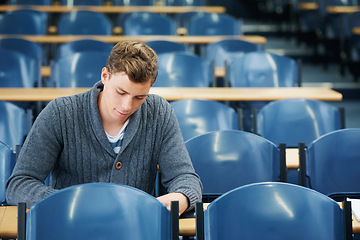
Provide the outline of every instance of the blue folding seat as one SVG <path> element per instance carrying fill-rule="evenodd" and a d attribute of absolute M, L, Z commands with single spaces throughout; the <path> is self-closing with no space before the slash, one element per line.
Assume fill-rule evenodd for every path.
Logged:
<path fill-rule="evenodd" d="M 31 88 L 36 86 L 39 81 L 40 71 L 40 66 L 38 61 L 23 54 L 18 51 L 12 50 L 7 50 L 0 48 L 0 87 L 22 87 Z"/>
<path fill-rule="evenodd" d="M 80 5 L 85 6 L 100 6 L 104 5 L 104 0 L 61 0 L 61 5 L 65 5 L 76 6 Z"/>
<path fill-rule="evenodd" d="M 87 11 L 71 11 L 73 12 L 63 13 L 60 17 L 58 23 L 58 34 L 63 35 L 112 35 L 112 24 L 109 18 L 104 14 L 99 12 Z"/>
<path fill-rule="evenodd" d="M 150 41 L 144 42 L 149 46 L 158 54 L 172 52 L 190 52 L 190 51 L 189 47 L 185 44 L 183 43 L 170 41 L 162 40 L 152 40 L 154 41 Z"/>
<path fill-rule="evenodd" d="M 165 3 L 166 6 L 206 6 L 206 0 L 166 0 Z"/>
<path fill-rule="evenodd" d="M 1 136 L 0 139 L 0 205 L 2 205 L 6 204 L 6 196 L 5 191 L 6 183 L 11 174 L 15 164 L 15 154 L 13 149 L 12 149 L 7 145 L 1 141 Z M 0 128 L 1 130 L 1 126 L 0 124 Z"/>
<path fill-rule="evenodd" d="M 112 0 L 113 5 L 118 6 L 150 6 L 154 5 L 154 0 Z"/>
<path fill-rule="evenodd" d="M 153 86 L 154 87 L 210 87 L 214 80 L 214 69 L 212 64 L 208 61 L 196 55 L 191 53 L 181 52 L 173 52 L 171 53 L 163 53 L 158 55 L 159 65 L 158 76 Z"/>
<path fill-rule="evenodd" d="M 123 21 L 123 34 L 126 35 L 133 35 L 131 36 L 138 35 L 176 35 L 176 27 L 175 22 L 170 16 L 162 15 L 158 13 L 146 12 L 133 12 L 127 14 Z"/>
<path fill-rule="evenodd" d="M 307 186 L 317 191 L 327 195 L 338 196 L 349 194 L 356 194 L 359 199 L 360 197 L 360 187 L 358 183 L 360 164 L 360 129 L 356 128 L 349 128 L 330 132 L 309 143 L 305 151 L 306 161 L 304 167 L 300 170 L 307 174 L 302 175 L 308 180 Z M 301 183 L 305 183 L 304 178 Z"/>
<path fill-rule="evenodd" d="M 187 34 L 190 35 L 208 35 L 206 36 L 213 35 L 242 35 L 242 29 L 241 31 L 242 24 L 240 20 L 230 15 L 223 13 L 208 13 L 206 14 L 198 14 L 190 18 L 188 22 L 187 29 Z"/>
<path fill-rule="evenodd" d="M 79 87 L 91 87 L 97 82 L 101 80 L 100 76 L 101 74 L 102 68 L 106 66 L 107 60 L 109 55 L 105 52 L 87 51 L 82 52 L 78 52 L 73 54 L 72 55 L 57 59 L 52 63 L 51 68 L 51 83 L 57 87 L 70 87 L 74 88 Z"/>
<path fill-rule="evenodd" d="M 113 44 L 100 41 L 92 39 L 82 39 L 80 40 L 72 41 L 61 44 L 57 49 L 56 56 L 57 59 L 69 56 L 75 53 L 79 52 L 90 51 L 101 52 L 105 53 L 110 54 L 111 51 L 114 45 Z"/>
<path fill-rule="evenodd" d="M 193 137 L 204 134 L 208 132 L 222 130 L 238 130 L 238 117 L 236 111 L 231 107 L 220 102 L 210 100 L 190 99 L 184 99 L 182 100 L 173 101 L 170 103 L 174 109 L 176 115 L 181 129 L 184 140 L 186 141 Z"/>
<path fill-rule="evenodd" d="M 257 114 L 256 121 L 257 133 L 260 135 L 276 144 L 285 143 L 287 147 L 298 147 L 298 143 L 305 143 L 306 146 L 323 135 L 332 131 L 340 129 L 342 127 L 340 110 L 328 103 L 317 100 L 295 98 L 293 99 L 284 99 L 271 102 L 261 108 Z"/>
<path fill-rule="evenodd" d="M 16 146 L 20 146 L 22 145 L 27 134 L 30 128 L 30 122 L 29 117 L 24 109 L 10 102 L 0 101 L 0 141 L 9 146 L 11 149 L 16 150 Z"/>
<path fill-rule="evenodd" d="M 205 53 L 205 58 L 211 61 L 214 61 L 216 67 L 225 67 L 225 63 L 230 64 L 230 63 L 234 57 L 241 56 L 245 53 L 250 52 L 259 51 L 259 46 L 253 43 L 246 41 L 238 39 L 225 39 L 215 42 L 211 43 L 206 46 Z"/>
<path fill-rule="evenodd" d="M 47 34 L 48 20 L 48 15 L 47 13 L 29 9 L 21 9 L 19 10 L 10 11 L 3 13 L 0 17 L 0 34 L 12 34 L 33 35 L 43 35 Z"/>
<path fill-rule="evenodd" d="M 306 239 L 329 240 L 339 240 L 352 239 L 352 227 L 350 202 L 345 202 L 344 210 L 332 199 L 320 193 L 310 189 L 296 185 L 284 183 L 267 182 L 269 183 L 257 183 L 251 184 L 237 188 L 228 192 L 211 203 L 202 215 L 202 210 L 197 211 L 196 215 L 198 223 L 197 240 L 247 239 L 248 240 L 264 239 L 271 240 L 301 240 Z"/>
<path fill-rule="evenodd" d="M 276 145 L 262 137 L 252 133 L 236 130 L 223 130 L 221 131 L 214 131 L 197 136 L 186 141 L 185 143 L 196 172 L 198 173 L 203 184 L 203 202 L 210 202 L 229 191 L 238 187 L 257 182 L 268 182 L 285 181 L 285 163 L 284 158 L 280 158 L 280 151 Z"/>
<path fill-rule="evenodd" d="M 48 6 L 52 5 L 52 0 L 8 0 L 8 4 L 11 5 L 41 5 Z"/>
<path fill-rule="evenodd" d="M 179 229 L 178 224 L 170 222 L 170 217 L 173 216 L 163 203 L 159 201 L 154 197 L 140 190 L 127 186 L 109 183 L 89 183 L 68 187 L 60 190 L 35 203 L 26 214 L 26 220 L 20 217 L 19 231 L 24 232 L 27 240 L 64 239 L 70 238 L 75 239 L 137 239 L 160 240 L 175 240 L 174 234 L 171 232 Z M 19 204 L 20 212 L 19 216 L 23 216 L 26 210 L 23 204 Z M 19 238 L 23 239 L 24 235 Z"/>

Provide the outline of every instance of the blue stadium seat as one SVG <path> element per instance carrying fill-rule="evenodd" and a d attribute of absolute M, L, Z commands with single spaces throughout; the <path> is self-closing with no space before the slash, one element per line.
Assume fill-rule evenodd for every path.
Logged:
<path fill-rule="evenodd" d="M 112 24 L 109 18 L 104 14 L 99 12 L 87 11 L 71 11 L 73 12 L 63 13 L 60 17 L 58 23 L 58 34 L 63 35 L 112 35 Z"/>
<path fill-rule="evenodd" d="M 308 180 L 308 187 L 327 195 L 338 195 L 350 193 L 356 193 L 360 197 L 360 187 L 358 182 L 360 163 L 360 129 L 352 128 L 347 128 L 330 132 L 318 138 L 309 144 L 306 150 L 306 163 L 305 167 L 306 171 L 306 176 Z"/>
<path fill-rule="evenodd" d="M 306 239 L 339 240 L 352 239 L 351 223 L 351 211 L 347 203 L 344 211 L 340 208 L 339 204 L 330 198 L 316 191 L 296 185 L 281 183 L 270 182 L 268 183 L 256 183 L 237 188 L 228 192 L 211 203 L 204 212 L 204 216 L 200 213 L 196 215 L 198 219 L 204 223 L 204 236 L 200 236 L 200 229 L 196 240 L 203 240 L 244 239 L 251 240 L 259 239 L 276 240 L 301 240 Z"/>
<path fill-rule="evenodd" d="M 0 17 L 0 34 L 12 34 L 35 35 L 43 35 L 47 34 L 48 20 L 48 14 L 44 12 L 40 12 L 35 10 L 25 9 L 21 9 L 19 10 L 10 11 L 3 13 Z"/>
<path fill-rule="evenodd" d="M 203 201 L 209 202 L 223 194 L 237 187 L 257 182 L 273 182 L 285 180 L 285 176 L 279 174 L 284 172 L 285 168 L 285 164 L 280 162 L 280 151 L 277 146 L 264 138 L 252 133 L 236 130 L 224 130 L 222 131 L 214 131 L 192 138 L 185 143 L 196 172 L 198 173 L 203 184 Z"/>
<path fill-rule="evenodd" d="M 156 87 L 210 87 L 214 79 L 214 69 L 212 65 L 209 61 L 205 60 L 194 54 L 183 52 L 174 52 L 170 53 L 164 53 L 158 55 L 159 63 L 159 67 L 158 76 L 153 86 Z"/>
<path fill-rule="evenodd" d="M 287 147 L 298 147 L 298 143 L 305 143 L 306 146 L 316 139 L 327 133 L 341 128 L 341 115 L 338 109 L 328 103 L 317 100 L 293 98 L 295 99 L 284 99 L 271 102 L 260 109 L 257 115 L 257 129 L 256 133 L 276 144 L 285 143 Z"/>
<path fill-rule="evenodd" d="M 101 52 L 105 53 L 110 54 L 111 51 L 114 45 L 112 44 L 96 40 L 90 39 L 81 39 L 83 40 L 79 40 L 67 42 L 60 45 L 57 49 L 56 57 L 57 59 L 69 56 L 75 53 L 79 52 L 90 51 Z"/>
<path fill-rule="evenodd" d="M 93 51 L 89 52 L 85 51 L 86 52 L 78 52 L 66 57 L 58 59 L 52 63 L 51 68 L 51 82 L 57 87 L 91 87 L 97 82 L 101 80 L 101 74 L 102 68 L 106 66 L 107 60 L 109 55 L 105 52 L 97 52 Z"/>
<path fill-rule="evenodd" d="M 66 239 L 70 236 L 74 239 L 136 239 L 161 240 L 176 239 L 171 237 L 171 232 L 175 229 L 170 227 L 170 214 L 165 205 L 152 196 L 142 191 L 131 187 L 109 183 L 89 183 L 69 187 L 58 191 L 50 195 L 39 201 L 32 206 L 27 214 L 25 227 L 21 228 L 26 234 L 26 239 L 30 240 L 61 239 Z"/>
<path fill-rule="evenodd" d="M 164 40 L 155 40 L 146 42 L 145 43 L 149 46 L 158 54 L 172 52 L 178 52 L 176 51 L 185 52 L 190 52 L 190 51 L 189 47 L 185 44 L 184 43 L 168 41 Z"/>
<path fill-rule="evenodd" d="M 133 13 L 128 13 L 126 17 L 123 21 L 123 34 L 126 35 L 176 35 L 176 27 L 175 22 L 172 18 L 168 16 L 150 12 L 131 12 Z"/>
<path fill-rule="evenodd" d="M 13 149 L 12 149 L 7 145 L 0 140 L 0 205 L 6 205 L 6 197 L 5 192 L 6 182 L 7 180 L 10 176 L 14 167 L 15 163 L 15 154 Z M 0 128 L 1 130 L 1 126 L 0 124 Z M 1 110 L 1 105 L 0 108 Z"/>
<path fill-rule="evenodd" d="M 184 140 L 186 141 L 193 137 L 201 135 L 212 131 L 225 130 L 238 130 L 238 117 L 236 111 L 232 108 L 220 102 L 210 100 L 190 99 L 179 100 L 170 102 L 174 110 L 178 120 L 182 133 Z"/>

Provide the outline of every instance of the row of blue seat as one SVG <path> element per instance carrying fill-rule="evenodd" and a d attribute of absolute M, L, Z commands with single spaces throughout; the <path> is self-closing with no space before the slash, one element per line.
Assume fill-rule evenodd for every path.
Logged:
<path fill-rule="evenodd" d="M 8 0 L 8 5 L 41 5 L 50 6 L 57 2 L 58 2 L 62 5 L 69 6 L 67 5 L 76 6 L 102 6 L 106 3 L 110 3 L 115 6 L 152 6 L 156 4 L 157 0 L 107 0 L 109 1 L 101 0 L 90 0 L 92 1 L 84 0 L 62 0 L 58 1 L 54 0 Z M 165 0 L 165 6 L 206 6 L 206 0 Z"/>
<path fill-rule="evenodd" d="M 296 61 L 290 58 L 267 52 L 260 51 L 257 45 L 245 41 L 228 39 L 207 45 L 204 59 L 192 53 L 187 45 L 179 43 L 164 41 L 156 41 L 146 42 L 159 54 L 159 76 L 154 86 L 209 87 L 214 81 L 214 67 L 224 67 L 228 62 L 225 86 L 242 87 L 287 87 L 300 86 L 299 67 Z M 80 40 L 60 45 L 57 50 L 56 59 L 52 59 L 51 70 L 51 78 L 56 85 L 62 87 L 89 87 L 99 80 L 96 73 L 106 65 L 107 57 L 113 46 L 112 44 L 91 40 Z M 44 53 L 39 45 L 26 40 L 9 38 L 0 40 L 0 48 L 2 52 L 2 56 L 9 55 L 8 59 L 3 56 L 0 61 L 4 61 L 4 65 L 9 64 L 13 66 L 24 64 L 23 71 L 17 71 L 19 83 L 7 80 L 6 68 L 2 68 L 3 76 L 2 86 L 33 87 L 38 83 L 40 77 L 39 62 L 43 62 L 42 58 Z M 81 83 L 76 81 L 76 73 L 87 77 Z M 81 66 L 90 64 L 94 67 L 82 70 Z M 75 65 L 79 68 L 73 74 L 70 67 Z M 29 58 L 15 52 L 15 51 L 26 55 L 34 60 L 21 61 Z M 98 57 L 87 57 L 86 55 L 96 56 Z M 59 68 L 66 69 L 59 72 Z M 67 77 L 62 76 L 67 72 Z M 259 66 L 259 62 L 264 63 Z M 13 75 L 9 75 L 14 80 Z M 68 82 L 63 81 L 68 78 Z"/>
<path fill-rule="evenodd" d="M 265 183 L 251 184 L 231 190 L 210 204 L 204 212 L 202 203 L 197 203 L 196 214 L 196 240 L 202 240 L 245 239 L 252 240 L 265 238 L 283 240 L 313 239 L 344 240 L 352 239 L 351 206 L 346 200 L 342 210 L 337 203 L 327 196 L 303 187 L 282 183 L 269 182 Z M 33 205 L 27 214 L 23 205 L 19 205 L 19 215 L 18 240 L 33 239 L 39 240 L 48 239 L 77 238 L 96 239 L 102 238 L 111 239 L 152 239 L 156 240 L 169 239 L 179 239 L 178 232 L 179 227 L 178 220 L 174 215 L 173 206 L 171 215 L 166 207 L 150 195 L 130 187 L 106 183 L 89 183 L 70 187 L 56 192 Z"/>
<path fill-rule="evenodd" d="M 113 35 L 113 27 L 117 26 L 122 28 L 122 34 L 127 35 L 177 35 L 177 27 L 187 27 L 187 35 L 241 35 L 241 20 L 225 13 L 188 12 L 176 14 L 175 18 L 169 15 L 149 12 L 131 12 L 118 14 L 114 18 L 116 19 L 114 23 L 106 14 L 98 12 L 80 10 L 60 14 L 58 18 L 51 20 L 56 22 L 57 30 L 56 34 L 63 35 Z M 51 14 L 34 10 L 26 9 L 4 12 L 0 18 L 0 34 L 27 34 L 44 35 L 48 33 L 49 21 Z"/>

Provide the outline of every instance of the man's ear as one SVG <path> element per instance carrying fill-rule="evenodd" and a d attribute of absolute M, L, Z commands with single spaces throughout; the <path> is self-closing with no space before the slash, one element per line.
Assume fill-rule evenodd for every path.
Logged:
<path fill-rule="evenodd" d="M 103 67 L 102 69 L 101 76 L 101 80 L 103 84 L 110 78 L 110 72 L 109 72 L 107 67 Z"/>

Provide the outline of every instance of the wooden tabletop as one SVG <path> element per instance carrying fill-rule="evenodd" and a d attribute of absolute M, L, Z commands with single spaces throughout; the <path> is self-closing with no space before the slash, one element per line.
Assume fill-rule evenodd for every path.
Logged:
<path fill-rule="evenodd" d="M 209 88 L 186 88 L 174 87 L 170 88 L 156 87 L 151 87 L 150 93 L 159 95 L 169 101 L 184 99 L 205 99 L 219 101 L 270 101 L 291 98 L 302 98 L 315 99 L 325 101 L 342 101 L 342 94 L 329 88 L 317 87 L 303 87 L 281 88 Z M 0 100 L 11 101 L 50 101 L 59 97 L 73 95 L 89 90 L 89 88 L 0 88 Z"/>
<path fill-rule="evenodd" d="M 188 44 L 207 44 L 219 41 L 225 39 L 238 39 L 248 41 L 257 44 L 266 44 L 266 38 L 262 36 L 251 35 L 227 36 L 191 36 L 169 35 L 143 35 L 137 36 L 115 35 L 0 35 L 0 38 L 15 37 L 23 38 L 34 42 L 41 43 L 64 43 L 84 39 L 92 39 L 110 43 L 116 43 L 120 41 L 124 41 L 131 40 L 144 42 L 148 41 L 159 40 L 164 40 L 178 42 Z"/>
<path fill-rule="evenodd" d="M 360 35 L 360 27 L 356 27 L 354 28 L 353 29 L 353 34 Z"/>
<path fill-rule="evenodd" d="M 81 10 L 93 11 L 105 13 L 122 13 L 140 11 L 162 13 L 166 13 L 173 14 L 194 11 L 208 12 L 217 13 L 226 13 L 226 8 L 222 6 L 190 6 L 192 7 L 184 6 L 71 6 L 73 7 L 65 6 L 35 6 L 7 5 L 0 5 L 0 12 L 2 12 L 21 9 L 28 8 L 44 12 L 55 13 L 61 13 L 74 11 Z"/>
<path fill-rule="evenodd" d="M 318 4 L 315 2 L 309 2 L 307 3 L 299 3 L 299 5 L 298 6 L 300 10 L 310 11 L 315 10 L 319 9 L 318 8 Z"/>
<path fill-rule="evenodd" d="M 345 14 L 355 12 L 360 10 L 360 7 L 358 6 L 328 6 L 326 9 L 327 13 L 334 14 Z"/>

